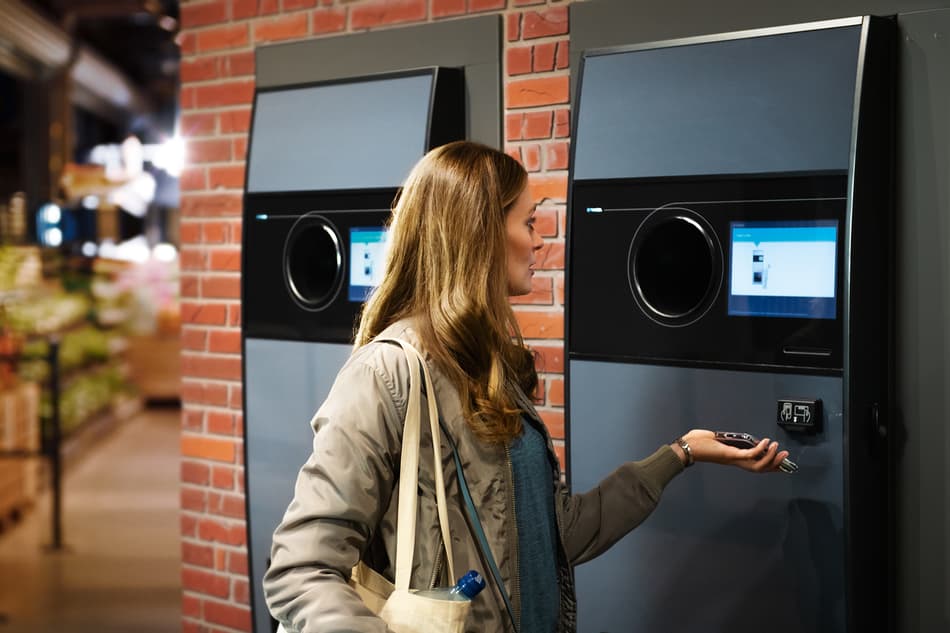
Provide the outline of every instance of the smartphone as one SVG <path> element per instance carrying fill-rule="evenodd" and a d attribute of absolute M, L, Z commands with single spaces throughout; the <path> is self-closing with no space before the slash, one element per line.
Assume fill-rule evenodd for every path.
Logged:
<path fill-rule="evenodd" d="M 743 449 L 753 448 L 758 445 L 761 440 L 753 435 L 747 433 L 735 432 L 717 431 L 715 434 L 715 439 L 725 444 Z M 787 473 L 795 473 L 798 469 L 797 465 L 786 457 L 779 466 L 779 469 Z"/>

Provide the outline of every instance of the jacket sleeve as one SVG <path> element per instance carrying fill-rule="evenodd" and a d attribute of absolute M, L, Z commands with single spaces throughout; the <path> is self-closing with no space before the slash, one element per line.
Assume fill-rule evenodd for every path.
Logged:
<path fill-rule="evenodd" d="M 560 506 L 562 536 L 570 564 L 575 565 L 591 560 L 604 552 L 649 516 L 657 505 L 664 488 L 674 476 L 683 470 L 682 463 L 669 446 L 662 446 L 652 455 L 643 460 L 625 463 L 610 474 L 591 490 L 583 493 L 571 495 L 563 484 L 559 485 L 556 501 Z"/>
<path fill-rule="evenodd" d="M 394 374 L 360 360 L 366 356 L 366 347 L 358 350 L 340 372 L 328 396 L 311 421 L 314 432 L 312 455 L 298 473 L 293 499 L 273 537 L 270 566 L 263 579 L 264 596 L 270 610 L 289 632 L 306 633 L 385 633 L 388 627 L 368 609 L 348 583 L 353 566 L 357 563 L 392 496 L 400 452 L 404 402 L 397 401 Z M 403 357 L 401 367 L 394 363 L 396 371 L 409 369 Z"/>

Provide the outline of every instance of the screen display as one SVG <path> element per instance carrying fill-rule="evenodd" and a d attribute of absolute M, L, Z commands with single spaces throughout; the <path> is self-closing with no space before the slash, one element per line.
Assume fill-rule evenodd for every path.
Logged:
<path fill-rule="evenodd" d="M 350 231 L 350 273 L 348 297 L 351 302 L 364 302 L 373 289 L 378 286 L 382 278 L 385 265 L 385 252 L 387 233 L 383 227 L 352 227 Z"/>
<path fill-rule="evenodd" d="M 732 222 L 730 230 L 731 253 L 728 310 L 729 315 L 772 317 L 835 319 L 836 315 L 836 276 L 838 224 L 836 220 L 794 222 Z"/>

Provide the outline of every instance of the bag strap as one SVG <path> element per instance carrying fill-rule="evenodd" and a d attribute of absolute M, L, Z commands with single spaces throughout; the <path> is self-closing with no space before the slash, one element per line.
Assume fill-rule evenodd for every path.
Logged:
<path fill-rule="evenodd" d="M 470 493 L 456 445 L 451 435 L 445 427 L 444 421 L 440 418 L 439 423 L 452 449 L 459 485 L 471 523 L 476 534 L 478 543 L 496 584 L 502 596 L 514 629 L 517 633 L 518 628 L 513 607 L 487 540 Z"/>
<path fill-rule="evenodd" d="M 386 342 L 393 342 L 401 346 L 406 355 L 409 367 L 410 381 L 406 415 L 404 426 L 400 464 L 396 554 L 394 586 L 396 590 L 408 590 L 411 577 L 415 541 L 418 499 L 417 493 L 420 441 L 422 379 L 420 375 L 420 366 L 430 393 L 434 392 L 427 367 L 420 353 L 410 343 L 397 339 L 380 339 Z M 455 577 L 443 474 L 437 404 L 434 398 L 427 398 L 433 450 L 434 475 L 440 526 L 445 547 L 450 577 Z"/>

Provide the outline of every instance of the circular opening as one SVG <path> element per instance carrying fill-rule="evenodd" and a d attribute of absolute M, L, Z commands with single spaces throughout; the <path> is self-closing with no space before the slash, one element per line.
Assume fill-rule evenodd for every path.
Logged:
<path fill-rule="evenodd" d="M 323 218 L 303 216 L 295 225 L 288 236 L 285 251 L 285 276 L 288 287 L 294 300 L 305 309 L 318 310 L 325 308 L 335 297 L 339 289 L 342 276 L 343 261 L 339 240 L 335 232 Z"/>
<path fill-rule="evenodd" d="M 645 221 L 638 231 L 631 248 L 631 273 L 634 295 L 641 307 L 652 318 L 668 325 L 684 325 L 698 319 L 712 303 L 721 280 L 721 260 L 714 241 L 702 220 L 678 210 L 675 214 L 656 216 Z"/>

